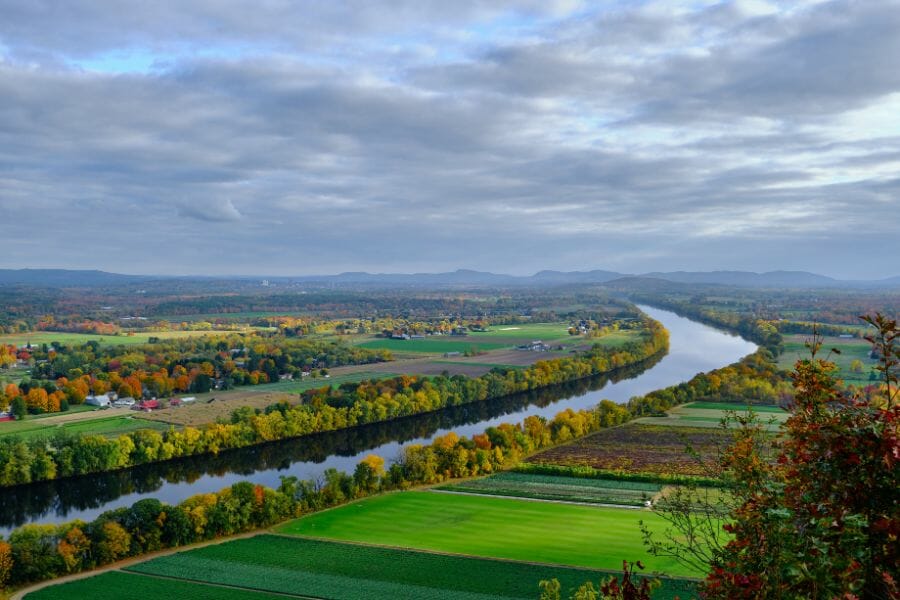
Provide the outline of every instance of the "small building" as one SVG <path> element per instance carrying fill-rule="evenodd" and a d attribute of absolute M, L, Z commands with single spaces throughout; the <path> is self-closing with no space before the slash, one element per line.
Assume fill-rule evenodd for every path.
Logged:
<path fill-rule="evenodd" d="M 137 404 L 132 407 L 133 410 L 140 410 L 148 412 L 160 408 L 160 404 L 158 400 L 152 399 L 154 400 L 145 400 Z"/>
<path fill-rule="evenodd" d="M 110 407 L 111 403 L 110 397 L 107 393 L 102 395 L 93 395 L 86 397 L 85 404 L 102 408 L 106 408 Z"/>
<path fill-rule="evenodd" d="M 449 352 L 445 352 L 442 356 L 446 358 L 455 357 L 461 356 L 461 353 L 458 351 L 453 351 Z"/>
<path fill-rule="evenodd" d="M 133 397 L 124 397 L 113 401 L 113 406 L 120 407 L 131 407 L 135 405 L 136 401 Z"/>
<path fill-rule="evenodd" d="M 192 403 L 192 402 L 196 401 L 196 397 L 183 397 L 181 398 L 180 399 L 181 403 Z"/>

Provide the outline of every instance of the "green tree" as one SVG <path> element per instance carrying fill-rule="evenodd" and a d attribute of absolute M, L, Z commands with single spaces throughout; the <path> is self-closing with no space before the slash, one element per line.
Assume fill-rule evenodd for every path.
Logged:
<path fill-rule="evenodd" d="M 26 404 L 24 400 L 21 396 L 16 396 L 11 403 L 11 411 L 17 420 L 23 420 L 27 414 L 27 408 Z"/>

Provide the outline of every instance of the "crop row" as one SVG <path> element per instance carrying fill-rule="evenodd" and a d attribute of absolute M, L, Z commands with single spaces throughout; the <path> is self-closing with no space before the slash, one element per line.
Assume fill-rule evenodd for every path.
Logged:
<path fill-rule="evenodd" d="M 682 475 L 704 475 L 708 470 L 706 465 L 715 460 L 719 449 L 727 443 L 728 435 L 714 429 L 683 427 L 664 427 L 649 425 L 630 424 L 625 426 L 606 429 L 568 444 L 550 449 L 531 457 L 532 462 L 562 465 L 587 466 L 595 469 L 641 473 L 660 473 Z"/>
<path fill-rule="evenodd" d="M 299 538 L 264 535 L 158 558 L 129 568 L 133 572 L 222 584 L 264 591 L 335 598 L 358 598 L 389 599 L 405 597 L 467 600 L 497 598 L 535 598 L 539 580 L 557 577 L 567 590 L 589 580 L 597 581 L 604 576 L 603 572 L 563 567 L 555 567 L 386 548 Z"/>
<path fill-rule="evenodd" d="M 640 506 L 661 489 L 657 484 L 638 482 L 621 482 L 613 480 L 596 480 L 580 478 L 505 473 L 500 475 L 443 486 L 439 489 L 450 491 L 477 493 L 504 496 L 564 501 Z"/>
<path fill-rule="evenodd" d="M 614 478 L 596 478 L 590 479 L 568 476 L 532 473 L 524 473 L 512 471 L 504 471 L 477 481 L 510 482 L 538 485 L 542 484 L 563 485 L 569 485 L 607 489 L 644 491 L 649 492 L 658 492 L 660 488 L 659 484 L 652 482 L 621 480 Z"/>
<path fill-rule="evenodd" d="M 71 600 L 81 598 L 89 598 L 93 600 L 146 600 L 150 598 L 165 598 L 169 600 L 273 600 L 284 596 L 241 589 L 232 589 L 179 580 L 161 579 L 113 571 L 90 577 L 47 587 L 27 594 L 27 600 Z"/>

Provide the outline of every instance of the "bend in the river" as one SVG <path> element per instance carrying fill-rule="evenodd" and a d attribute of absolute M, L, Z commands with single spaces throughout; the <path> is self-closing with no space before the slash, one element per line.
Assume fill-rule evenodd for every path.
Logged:
<path fill-rule="evenodd" d="M 741 338 L 663 310 L 641 305 L 642 310 L 663 324 L 670 331 L 670 348 L 667 354 L 608 377 L 602 376 L 491 401 L 479 402 L 400 420 L 225 452 L 217 456 L 199 456 L 121 471 L 41 483 L 0 491 L 0 532 L 7 533 L 12 528 L 28 522 L 53 523 L 77 519 L 90 520 L 107 510 L 130 505 L 141 498 L 154 497 L 169 503 L 177 503 L 194 494 L 217 491 L 242 479 L 277 488 L 280 475 L 317 478 L 327 467 L 351 472 L 362 457 L 368 454 L 380 455 L 390 462 L 398 456 L 403 445 L 413 443 L 423 444 L 450 431 L 463 435 L 480 433 L 490 426 L 505 422 L 519 422 L 528 415 L 537 414 L 550 418 L 565 408 L 579 409 L 594 406 L 603 398 L 625 403 L 629 398 L 685 381 L 698 373 L 726 366 L 755 351 L 756 345 Z"/>

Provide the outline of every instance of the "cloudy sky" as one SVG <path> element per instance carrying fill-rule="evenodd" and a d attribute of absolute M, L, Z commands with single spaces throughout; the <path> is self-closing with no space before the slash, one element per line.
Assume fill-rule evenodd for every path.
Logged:
<path fill-rule="evenodd" d="M 403 272 L 469 268 L 524 274 L 547 268 L 620 270 L 805 269 L 840 277 L 867 278 L 900 273 L 900 0 L 683 2 L 413 0 L 332 2 L 172 0 L 126 3 L 115 0 L 0 0 L 0 267 L 98 268 L 129 273 L 226 274 L 310 274 L 357 270 Z"/>

